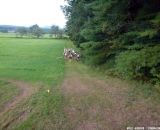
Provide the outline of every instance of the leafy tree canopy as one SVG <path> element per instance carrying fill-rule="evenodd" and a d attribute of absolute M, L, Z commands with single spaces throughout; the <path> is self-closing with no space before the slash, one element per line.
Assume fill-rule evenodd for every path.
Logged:
<path fill-rule="evenodd" d="M 29 32 L 34 36 L 38 38 L 41 36 L 42 36 L 43 32 L 41 28 L 36 24 L 34 25 L 29 28 Z"/>

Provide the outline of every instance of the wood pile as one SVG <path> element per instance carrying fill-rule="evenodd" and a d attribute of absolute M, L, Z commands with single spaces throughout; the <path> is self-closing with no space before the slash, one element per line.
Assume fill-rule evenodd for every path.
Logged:
<path fill-rule="evenodd" d="M 71 48 L 64 48 L 64 53 L 63 54 L 65 59 L 70 59 L 74 60 L 79 61 L 80 58 L 80 54 L 73 49 Z"/>

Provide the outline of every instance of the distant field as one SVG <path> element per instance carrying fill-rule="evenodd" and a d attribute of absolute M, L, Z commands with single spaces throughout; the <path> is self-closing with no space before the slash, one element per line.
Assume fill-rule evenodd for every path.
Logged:
<path fill-rule="evenodd" d="M 0 37 L 16 37 L 16 34 L 14 33 L 1 33 L 0 31 Z"/>
<path fill-rule="evenodd" d="M 53 40 L 39 39 L 41 40 L 35 39 L 19 39 L 13 38 L 15 39 L 6 38 L 2 38 L 0 41 L 0 77 L 4 77 L 18 79 L 36 82 L 39 81 L 44 82 L 50 84 L 55 84 L 62 76 L 63 78 L 64 70 L 64 65 L 63 56 L 62 54 L 65 41 L 61 40 Z"/>
<path fill-rule="evenodd" d="M 17 33 L 4 33 L 0 32 L 0 38 L 14 38 L 19 37 L 17 38 L 21 37 L 15 34 Z M 51 39 L 50 34 L 44 34 L 42 38 L 46 38 L 47 40 L 47 38 L 50 39 L 50 37 Z M 23 38 L 31 38 L 28 36 L 23 36 Z M 52 37 L 53 38 L 55 38 L 54 34 Z M 67 37 L 65 34 L 64 37 Z"/>

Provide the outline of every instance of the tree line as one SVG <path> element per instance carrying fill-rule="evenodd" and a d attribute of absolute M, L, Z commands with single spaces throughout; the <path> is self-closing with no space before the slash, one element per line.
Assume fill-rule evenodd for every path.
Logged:
<path fill-rule="evenodd" d="M 64 13 L 67 19 L 68 19 L 66 29 L 68 34 L 70 38 L 74 43 L 81 51 L 83 58 L 83 62 L 90 65 L 103 67 L 107 73 L 125 78 L 147 81 L 154 83 L 160 83 L 160 0 L 66 0 L 68 4 L 62 7 Z"/>
<path fill-rule="evenodd" d="M 54 35 L 55 38 L 62 38 L 64 33 L 64 29 L 59 28 L 59 26 L 53 25 L 52 25 L 50 29 L 45 28 L 41 28 L 36 24 L 28 28 L 26 27 L 17 27 L 16 31 L 15 32 L 17 37 L 21 37 L 26 36 L 38 38 L 43 37 L 44 34 L 49 34 L 49 35 L 51 39 Z"/>

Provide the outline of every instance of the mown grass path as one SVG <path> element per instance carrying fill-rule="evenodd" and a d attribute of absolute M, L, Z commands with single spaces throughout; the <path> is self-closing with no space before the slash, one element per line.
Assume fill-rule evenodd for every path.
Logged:
<path fill-rule="evenodd" d="M 160 105 L 155 106 L 154 102 L 148 98 L 145 99 L 142 95 L 138 94 L 139 95 L 133 95 L 132 90 L 132 85 L 118 79 L 109 78 L 105 80 L 101 77 L 90 73 L 88 68 L 78 63 L 72 62 L 67 62 L 66 65 L 67 70 L 66 73 L 66 77 L 64 81 L 62 86 L 62 90 L 65 96 L 65 100 L 66 106 L 65 104 L 64 110 L 67 117 L 68 123 L 68 127 L 65 129 L 72 130 L 124 130 L 128 127 L 133 127 L 140 126 L 144 127 L 153 126 L 158 126 L 160 122 L 160 116 L 159 118 L 160 112 Z"/>

